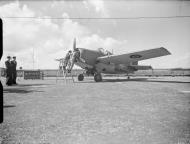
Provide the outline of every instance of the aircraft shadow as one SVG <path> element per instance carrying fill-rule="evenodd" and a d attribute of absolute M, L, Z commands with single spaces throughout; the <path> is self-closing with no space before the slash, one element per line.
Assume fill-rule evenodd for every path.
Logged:
<path fill-rule="evenodd" d="M 146 78 L 139 78 L 135 80 L 133 79 L 113 79 L 115 78 L 111 79 L 106 79 L 104 77 L 102 82 L 96 82 L 98 83 L 111 82 L 122 82 L 135 81 L 144 81 L 148 79 Z M 86 80 L 82 81 L 75 81 L 75 83 L 97 83 L 93 80 L 89 81 L 84 81 Z"/>
<path fill-rule="evenodd" d="M 21 89 L 15 88 L 17 89 L 13 88 L 12 89 L 10 88 L 6 89 L 8 88 L 4 88 L 3 91 L 3 93 L 17 93 L 24 94 L 34 92 L 44 92 L 42 91 L 35 90 L 31 90 L 25 89 L 27 90 Z"/>
<path fill-rule="evenodd" d="M 139 78 L 125 79 L 116 79 L 112 78 L 114 79 L 109 79 L 103 78 L 103 81 L 101 82 L 97 82 L 100 83 L 109 82 L 107 83 L 112 82 L 148 82 L 163 83 L 190 83 L 190 82 L 178 81 L 173 81 L 163 80 L 159 80 L 155 78 L 150 78 L 152 79 L 148 78 Z M 97 83 L 93 81 L 94 80 L 90 81 L 85 81 L 85 80 L 80 82 L 78 81 L 74 83 Z"/>
<path fill-rule="evenodd" d="M 53 85 L 51 84 L 20 84 L 15 86 L 21 87 L 34 86 L 40 86 L 49 85 Z"/>
<path fill-rule="evenodd" d="M 143 78 L 131 79 L 113 79 L 115 78 L 111 79 L 106 79 L 104 77 L 102 82 L 123 82 L 136 81 L 147 81 L 147 78 Z"/>
<path fill-rule="evenodd" d="M 132 79 L 103 79 L 102 83 L 103 82 L 128 82 L 132 81 L 143 82 L 149 82 L 164 83 L 190 83 L 190 82 L 179 81 L 175 81 L 161 80 L 155 80 L 154 78 L 154 80 L 146 78 L 136 78 Z"/>
<path fill-rule="evenodd" d="M 16 107 L 16 105 L 4 105 L 3 108 L 11 108 Z"/>

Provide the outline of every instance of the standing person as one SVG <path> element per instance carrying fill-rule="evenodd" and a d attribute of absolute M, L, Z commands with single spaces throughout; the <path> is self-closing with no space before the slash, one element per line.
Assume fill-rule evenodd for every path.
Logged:
<path fill-rule="evenodd" d="M 73 51 L 69 50 L 66 55 L 64 61 L 64 65 L 63 68 L 65 72 L 67 66 L 72 54 L 72 52 Z"/>
<path fill-rule="evenodd" d="M 6 84 L 7 86 L 11 86 L 12 84 L 12 70 L 11 61 L 11 57 L 9 56 L 7 56 L 7 61 L 5 61 L 6 71 Z"/>
<path fill-rule="evenodd" d="M 16 56 L 13 56 L 13 60 L 11 61 L 12 71 L 12 77 L 13 81 L 12 82 L 13 84 L 17 84 L 16 81 L 17 75 L 16 66 L 17 68 Z"/>
<path fill-rule="evenodd" d="M 70 62 L 70 66 L 68 70 L 68 73 L 70 73 L 73 67 L 75 62 L 77 62 L 80 58 L 80 52 L 78 48 L 75 48 L 72 55 Z"/>

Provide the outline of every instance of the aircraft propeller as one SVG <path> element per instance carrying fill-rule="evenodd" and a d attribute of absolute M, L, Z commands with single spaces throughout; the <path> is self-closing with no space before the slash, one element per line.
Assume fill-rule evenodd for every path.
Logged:
<path fill-rule="evenodd" d="M 73 52 L 76 48 L 76 38 L 74 38 L 73 45 Z"/>

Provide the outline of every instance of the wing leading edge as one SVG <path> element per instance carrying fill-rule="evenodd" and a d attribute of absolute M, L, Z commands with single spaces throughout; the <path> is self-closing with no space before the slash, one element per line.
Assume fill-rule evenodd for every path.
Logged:
<path fill-rule="evenodd" d="M 136 52 L 126 54 L 116 55 L 112 55 L 100 57 L 96 60 L 100 61 L 98 62 L 107 63 L 124 64 L 126 63 L 139 61 L 152 58 L 168 55 L 172 54 L 166 49 L 162 47 L 160 48 L 158 48 L 147 50 Z"/>

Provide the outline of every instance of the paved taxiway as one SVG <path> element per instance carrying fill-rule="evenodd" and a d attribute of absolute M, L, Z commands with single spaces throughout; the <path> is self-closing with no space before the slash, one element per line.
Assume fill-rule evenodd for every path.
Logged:
<path fill-rule="evenodd" d="M 186 144 L 190 143 L 190 77 L 168 77 L 146 78 L 134 77 L 130 80 L 109 78 L 105 78 L 104 82 L 98 83 L 94 82 L 92 77 L 84 80 L 86 81 L 73 83 L 68 80 L 66 85 L 61 79 L 56 83 L 55 79 L 43 80 L 22 80 L 18 81 L 19 85 L 10 87 L 4 86 L 4 123 L 0 125 L 0 143 L 5 144 L 14 144 L 16 143 L 31 144 L 35 143 L 40 144 L 101 144 L 154 144 Z"/>

